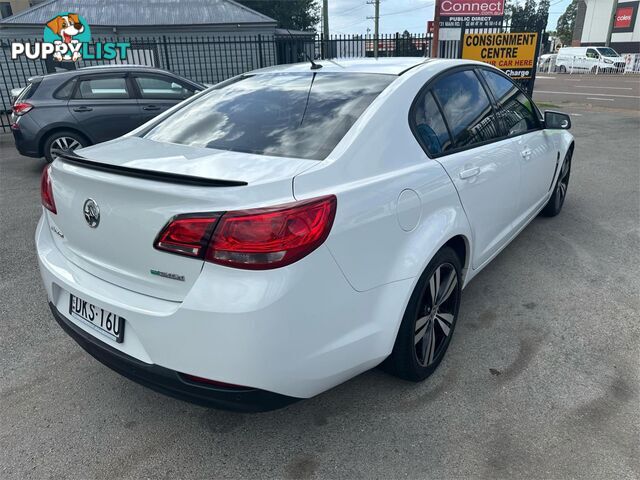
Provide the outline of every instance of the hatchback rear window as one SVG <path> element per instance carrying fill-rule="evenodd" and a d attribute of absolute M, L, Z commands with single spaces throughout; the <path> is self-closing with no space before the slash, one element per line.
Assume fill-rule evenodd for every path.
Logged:
<path fill-rule="evenodd" d="M 165 119 L 145 134 L 145 138 L 157 141 L 241 152 L 322 160 L 329 154 L 367 107 L 396 77 L 391 75 L 320 73 L 306 73 L 266 74 L 251 76 L 210 91 Z"/>
<path fill-rule="evenodd" d="M 32 82 L 27 85 L 19 94 L 15 99 L 15 103 L 23 102 L 27 100 L 33 96 L 41 82 L 41 78 L 37 80 Z"/>

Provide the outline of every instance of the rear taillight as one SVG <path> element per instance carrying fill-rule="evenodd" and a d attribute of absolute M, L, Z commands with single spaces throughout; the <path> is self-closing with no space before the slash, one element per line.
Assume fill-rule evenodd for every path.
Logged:
<path fill-rule="evenodd" d="M 25 114 L 34 108 L 32 104 L 25 102 L 19 102 L 21 103 L 17 103 L 12 106 L 12 111 L 15 115 L 20 116 Z"/>
<path fill-rule="evenodd" d="M 43 170 L 41 177 L 41 202 L 44 207 L 53 213 L 57 215 L 57 212 L 53 194 L 52 184 L 50 176 L 50 170 L 51 166 L 47 165 Z"/>
<path fill-rule="evenodd" d="M 336 206 L 336 196 L 329 196 L 270 208 L 225 213 L 215 230 L 205 258 L 211 262 L 238 268 L 253 269 L 266 269 L 279 267 L 290 264 L 306 256 L 322 244 L 329 234 L 334 219 Z"/>
<path fill-rule="evenodd" d="M 210 238 L 220 214 L 206 214 L 204 215 L 180 215 L 173 218 L 162 231 L 156 239 L 154 246 L 158 249 L 173 253 L 185 255 L 198 258 L 203 258 Z"/>
<path fill-rule="evenodd" d="M 228 212 L 221 215 L 184 215 L 174 218 L 162 231 L 154 243 L 155 248 L 179 254 L 202 258 L 210 262 L 236 268 L 261 270 L 281 267 L 293 263 L 309 254 L 323 243 L 330 232 L 335 215 L 337 201 L 334 195 L 267 208 Z"/>

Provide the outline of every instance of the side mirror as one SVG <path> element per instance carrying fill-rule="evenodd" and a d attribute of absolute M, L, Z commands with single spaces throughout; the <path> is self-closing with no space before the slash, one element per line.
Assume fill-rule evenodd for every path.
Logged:
<path fill-rule="evenodd" d="M 553 111 L 545 111 L 544 116 L 545 129 L 563 129 L 567 130 L 571 128 L 571 120 L 569 115 L 564 113 Z"/>

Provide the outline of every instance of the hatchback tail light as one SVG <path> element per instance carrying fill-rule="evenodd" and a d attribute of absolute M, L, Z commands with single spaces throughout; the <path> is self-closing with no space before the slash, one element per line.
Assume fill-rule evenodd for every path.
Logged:
<path fill-rule="evenodd" d="M 41 177 L 41 202 L 44 207 L 53 213 L 57 215 L 57 212 L 53 194 L 52 184 L 50 176 L 50 170 L 51 166 L 49 165 L 43 169 Z"/>
<path fill-rule="evenodd" d="M 331 195 L 314 199 L 267 208 L 228 212 L 221 214 L 199 215 L 182 215 L 173 219 L 158 236 L 154 245 L 158 249 L 193 257 L 202 258 L 210 262 L 236 268 L 260 270 L 277 268 L 293 263 L 309 254 L 325 241 L 331 229 L 335 215 L 337 201 L 335 196 Z"/>
<path fill-rule="evenodd" d="M 27 113 L 34 108 L 32 104 L 25 102 L 21 102 L 13 105 L 12 108 L 13 113 L 18 116 L 21 116 Z"/>

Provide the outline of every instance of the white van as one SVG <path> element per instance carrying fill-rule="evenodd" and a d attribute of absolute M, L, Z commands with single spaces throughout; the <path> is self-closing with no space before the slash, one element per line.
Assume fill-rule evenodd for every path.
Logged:
<path fill-rule="evenodd" d="M 585 46 L 583 47 L 569 47 L 559 48 L 556 60 L 556 69 L 561 73 L 588 73 L 611 72 L 623 72 L 625 65 L 624 58 L 619 55 L 616 51 L 609 47 L 595 47 Z"/>

